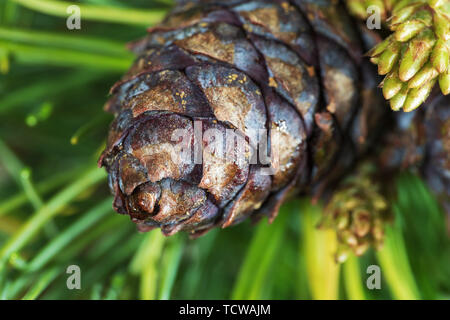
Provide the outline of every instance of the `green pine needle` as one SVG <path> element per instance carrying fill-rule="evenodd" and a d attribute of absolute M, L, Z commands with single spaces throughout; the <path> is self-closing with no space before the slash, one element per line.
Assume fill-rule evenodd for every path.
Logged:
<path fill-rule="evenodd" d="M 105 172 L 97 168 L 89 170 L 76 181 L 68 186 L 50 200 L 27 221 L 23 226 L 0 250 L 0 271 L 11 255 L 16 252 L 17 252 L 24 247 L 41 228 L 57 214 L 61 209 L 82 192 L 86 189 L 104 180 L 106 176 Z"/>
<path fill-rule="evenodd" d="M 81 18 L 84 19 L 105 22 L 118 23 L 132 25 L 148 26 L 160 22 L 165 15 L 167 10 L 163 9 L 142 10 L 127 8 L 118 8 L 111 6 L 89 5 L 83 5 L 78 3 L 65 1 L 43 0 L 9 0 L 28 8 L 40 12 L 51 15 L 67 18 L 69 14 L 66 9 L 72 5 L 76 5 L 80 8 Z"/>

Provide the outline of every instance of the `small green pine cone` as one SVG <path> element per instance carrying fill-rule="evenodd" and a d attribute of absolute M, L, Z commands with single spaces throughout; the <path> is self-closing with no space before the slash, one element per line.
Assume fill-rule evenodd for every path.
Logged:
<path fill-rule="evenodd" d="M 358 256 L 362 255 L 372 246 L 378 249 L 382 246 L 384 235 L 384 225 L 387 220 L 387 201 L 379 191 L 379 186 L 375 181 L 373 177 L 374 167 L 369 164 L 365 164 L 360 167 L 357 173 L 347 179 L 333 195 L 331 199 L 326 206 L 324 211 L 324 215 L 319 225 L 319 228 L 333 228 L 336 232 L 339 245 L 336 254 L 336 262 L 344 262 L 351 252 Z"/>
<path fill-rule="evenodd" d="M 394 5 L 391 17 L 387 20 L 389 27 L 394 33 L 369 52 L 372 62 L 378 65 L 378 71 L 380 75 L 387 75 L 380 85 L 383 89 L 384 98 L 390 100 L 391 108 L 396 111 L 401 110 L 408 112 L 418 108 L 428 97 L 437 81 L 443 94 L 447 95 L 450 91 L 449 61 L 450 51 L 450 0 L 410 0 L 408 1 L 399 1 Z"/>

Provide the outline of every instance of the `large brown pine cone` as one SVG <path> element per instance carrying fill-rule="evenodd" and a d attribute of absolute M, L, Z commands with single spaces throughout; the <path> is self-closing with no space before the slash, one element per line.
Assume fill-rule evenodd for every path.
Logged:
<path fill-rule="evenodd" d="M 333 1 L 269 1 L 185 1 L 179 4 L 161 25 L 151 29 L 148 36 L 131 46 L 139 57 L 123 79 L 111 89 L 112 96 L 105 108 L 117 116 L 111 127 L 106 149 L 99 162 L 109 172 L 109 185 L 115 197 L 113 206 L 119 213 L 128 214 L 143 231 L 159 226 L 167 236 L 184 229 L 198 236 L 215 226 L 226 227 L 237 223 L 250 216 L 256 219 L 264 215 L 274 219 L 282 202 L 293 193 L 308 193 L 317 197 L 324 194 L 339 177 L 354 164 L 356 159 L 368 151 L 386 119 L 375 72 L 361 54 L 376 43 L 377 37 L 351 20 L 342 6 Z M 230 131 L 245 140 L 245 148 L 225 145 Z M 266 133 L 268 140 L 261 134 L 258 142 L 254 132 Z M 263 154 L 271 155 L 269 165 Z M 209 132 L 216 132 L 212 139 Z"/>

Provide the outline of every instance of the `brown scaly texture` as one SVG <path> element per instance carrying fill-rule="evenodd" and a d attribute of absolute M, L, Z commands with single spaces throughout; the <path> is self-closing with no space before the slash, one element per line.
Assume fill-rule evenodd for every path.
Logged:
<path fill-rule="evenodd" d="M 117 116 L 111 127 L 107 146 L 99 162 L 109 172 L 109 185 L 115 197 L 113 205 L 117 213 L 128 214 L 143 232 L 159 226 L 166 236 L 185 229 L 197 237 L 215 226 L 226 227 L 240 222 L 250 216 L 255 220 L 266 214 L 270 220 L 274 219 L 282 202 L 293 193 L 307 193 L 316 197 L 323 196 L 340 177 L 353 166 L 356 160 L 368 152 L 382 126 L 389 122 L 383 99 L 376 87 L 379 82 L 370 64 L 361 55 L 379 41 L 376 35 L 353 23 L 343 6 L 334 1 L 262 1 L 228 1 L 182 1 L 159 27 L 150 29 L 148 36 L 131 46 L 138 57 L 128 73 L 111 90 L 112 96 L 105 108 Z M 226 129 L 234 129 L 241 137 L 248 137 L 252 130 L 269 129 L 269 150 L 280 159 L 273 175 L 262 175 L 263 162 L 249 163 L 250 156 L 246 153 L 245 161 L 226 161 L 223 150 L 206 151 L 214 143 L 202 134 L 198 140 L 195 132 L 204 134 L 213 128 L 225 136 Z M 197 164 L 180 161 L 180 138 L 187 142 L 186 149 L 192 151 L 200 146 L 202 163 Z M 184 136 L 174 140 L 173 134 L 176 129 L 184 129 Z M 259 146 L 251 145 L 249 154 L 257 154 Z M 238 148 L 232 148 L 231 153 L 239 154 Z"/>
<path fill-rule="evenodd" d="M 399 169 L 414 168 L 424 177 L 447 213 L 450 232 L 450 107 L 450 97 L 437 94 L 426 103 L 424 110 L 419 110 L 409 113 L 397 113 L 395 125 L 392 127 L 392 131 L 384 137 L 380 144 L 383 146 L 379 158 L 380 166 L 386 170 L 395 171 Z"/>

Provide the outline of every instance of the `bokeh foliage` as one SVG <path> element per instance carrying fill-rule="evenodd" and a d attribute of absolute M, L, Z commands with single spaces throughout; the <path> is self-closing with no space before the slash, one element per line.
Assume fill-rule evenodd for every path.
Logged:
<path fill-rule="evenodd" d="M 0 0 L 0 178 L 0 299 L 335 299 L 441 299 L 450 297 L 450 243 L 446 231 L 444 214 L 422 181 L 412 173 L 403 173 L 397 178 L 396 195 L 390 199 L 396 222 L 389 226 L 385 246 L 380 252 L 371 251 L 360 258 L 351 257 L 344 265 L 336 265 L 333 258 L 336 242 L 333 231 L 320 231 L 316 228 L 321 216 L 321 205 L 312 205 L 308 199 L 294 200 L 284 205 L 276 221 L 270 226 L 265 220 L 255 227 L 248 222 L 225 230 L 215 230 L 196 240 L 189 240 L 184 233 L 165 239 L 158 230 L 143 234 L 137 233 L 134 226 L 126 217 L 113 213 L 104 171 L 96 168 L 96 162 L 112 117 L 101 110 L 109 89 L 129 66 L 133 57 L 125 48 L 126 42 L 144 36 L 147 28 L 162 18 L 172 3 L 165 0 L 150 1 L 88 0 L 70 2 L 38 0 Z M 82 30 L 67 30 L 65 8 L 71 4 L 81 5 Z M 66 268 L 70 265 L 80 265 L 82 272 L 82 290 L 68 290 L 66 286 Z M 383 279 L 381 291 L 366 289 L 367 267 L 373 264 L 380 265 Z"/>

